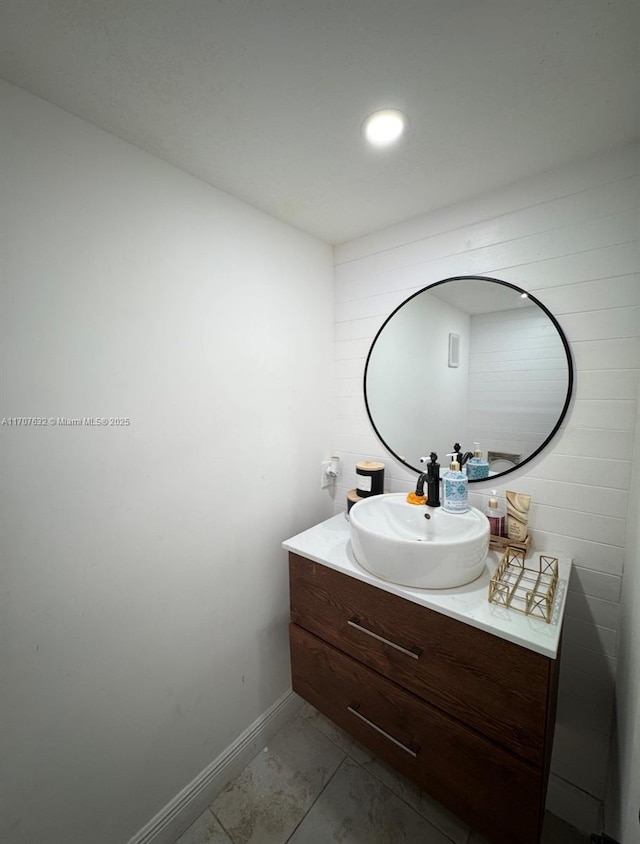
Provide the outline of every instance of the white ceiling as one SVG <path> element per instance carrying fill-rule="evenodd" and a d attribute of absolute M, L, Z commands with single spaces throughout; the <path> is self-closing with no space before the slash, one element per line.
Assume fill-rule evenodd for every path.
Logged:
<path fill-rule="evenodd" d="M 564 163 L 628 143 L 639 136 L 638 103 L 640 92 L 638 67 L 639 3 L 635 0 L 2 0 L 0 7 L 0 76 L 299 228 L 335 244 L 510 183 Z M 364 117 L 379 107 L 398 107 L 409 116 L 409 130 L 398 148 L 386 151 L 366 149 L 359 130 Z"/>

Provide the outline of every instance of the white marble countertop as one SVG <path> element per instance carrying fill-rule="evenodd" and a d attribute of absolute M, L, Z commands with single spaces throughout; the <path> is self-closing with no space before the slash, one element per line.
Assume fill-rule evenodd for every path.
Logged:
<path fill-rule="evenodd" d="M 557 657 L 571 565 L 571 558 L 544 551 L 544 555 L 557 557 L 559 562 L 559 579 L 550 623 L 509 608 L 489 602 L 488 598 L 490 578 L 497 566 L 501 555 L 493 550 L 489 552 L 482 575 L 470 584 L 452 589 L 421 589 L 405 587 L 386 581 L 367 572 L 356 560 L 351 547 L 349 523 L 343 512 L 283 542 L 285 549 L 394 594 L 549 657 Z M 532 551 L 526 561 L 537 561 L 539 552 Z"/>

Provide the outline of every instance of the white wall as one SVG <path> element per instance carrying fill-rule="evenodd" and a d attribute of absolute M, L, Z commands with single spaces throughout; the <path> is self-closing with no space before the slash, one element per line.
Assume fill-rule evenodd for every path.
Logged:
<path fill-rule="evenodd" d="M 446 456 L 452 449 L 456 421 L 467 416 L 467 389 L 469 370 L 469 354 L 470 316 L 458 309 L 428 294 L 422 294 L 412 300 L 411 304 L 395 313 L 378 337 L 372 350 L 367 369 L 367 398 L 370 414 L 375 420 L 377 430 L 383 440 L 394 447 L 394 452 L 412 466 L 419 466 L 419 459 L 435 450 L 446 467 Z M 448 367 L 450 331 L 459 335 L 460 366 Z M 442 398 L 437 404 L 432 401 L 433 394 Z M 428 441 L 424 438 L 424 430 L 431 432 Z"/>
<path fill-rule="evenodd" d="M 536 548 L 571 554 L 574 560 L 565 625 L 558 713 L 548 808 L 587 831 L 595 831 L 604 799 L 621 605 L 621 581 L 625 559 L 625 535 L 640 362 L 640 283 L 637 258 L 639 161 L 637 147 L 593 159 L 352 242 L 336 249 L 336 409 L 333 446 L 346 465 L 336 506 L 343 507 L 345 491 L 355 486 L 354 463 L 361 459 L 382 459 L 386 464 L 386 487 L 391 491 L 408 490 L 416 476 L 393 461 L 376 440 L 365 413 L 361 378 L 369 343 L 387 314 L 408 296 L 425 285 L 453 275 L 480 274 L 501 278 L 534 293 L 556 316 L 570 341 L 577 374 L 574 398 L 567 419 L 551 446 L 523 469 L 507 477 L 501 486 L 532 494 L 531 524 Z M 473 486 L 472 503 L 481 505 L 494 481 Z M 626 558 L 627 567 L 638 566 L 637 553 Z"/>
<path fill-rule="evenodd" d="M 627 530 L 627 548 L 630 564 L 625 567 L 622 592 L 622 618 L 620 637 L 618 677 L 616 687 L 616 727 L 612 742 L 611 769 L 605 815 L 612 837 L 623 844 L 640 844 L 640 648 L 638 644 L 640 640 L 640 402 L 636 419 L 636 441 Z"/>
<path fill-rule="evenodd" d="M 329 455 L 332 334 L 332 254 L 330 248 L 16 88 L 1 84 L 2 190 L 1 417 L 129 417 L 129 427 L 3 427 L 0 502 L 2 541 L 0 628 L 2 801 L 0 837 L 4 844 L 115 844 L 126 841 L 290 687 L 287 635 L 288 593 L 283 539 L 330 514 L 333 505 L 318 483 L 319 461 Z"/>

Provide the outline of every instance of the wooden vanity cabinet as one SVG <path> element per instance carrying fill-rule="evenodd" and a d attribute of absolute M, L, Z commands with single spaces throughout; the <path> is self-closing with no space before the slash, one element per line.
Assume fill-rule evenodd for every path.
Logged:
<path fill-rule="evenodd" d="M 294 691 L 495 844 L 539 844 L 541 832 L 555 716 L 558 660 L 551 659 L 290 552 L 289 557 L 291 605 L 290 646 Z"/>

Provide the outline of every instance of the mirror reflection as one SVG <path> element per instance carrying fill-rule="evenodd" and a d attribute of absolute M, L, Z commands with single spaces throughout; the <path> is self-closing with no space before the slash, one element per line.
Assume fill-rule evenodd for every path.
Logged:
<path fill-rule="evenodd" d="M 387 319 L 374 340 L 367 359 L 364 382 L 365 400 L 370 420 L 386 448 L 400 461 L 419 472 L 425 470 L 419 459 L 435 450 L 444 469 L 455 441 L 461 443 L 463 452 L 472 451 L 476 442 L 489 462 L 491 476 L 502 474 L 522 465 L 547 444 L 561 423 L 569 403 L 573 375 L 568 343 L 556 319 L 540 301 L 512 284 L 488 277 L 467 276 L 447 279 L 423 289 L 401 304 Z"/>

